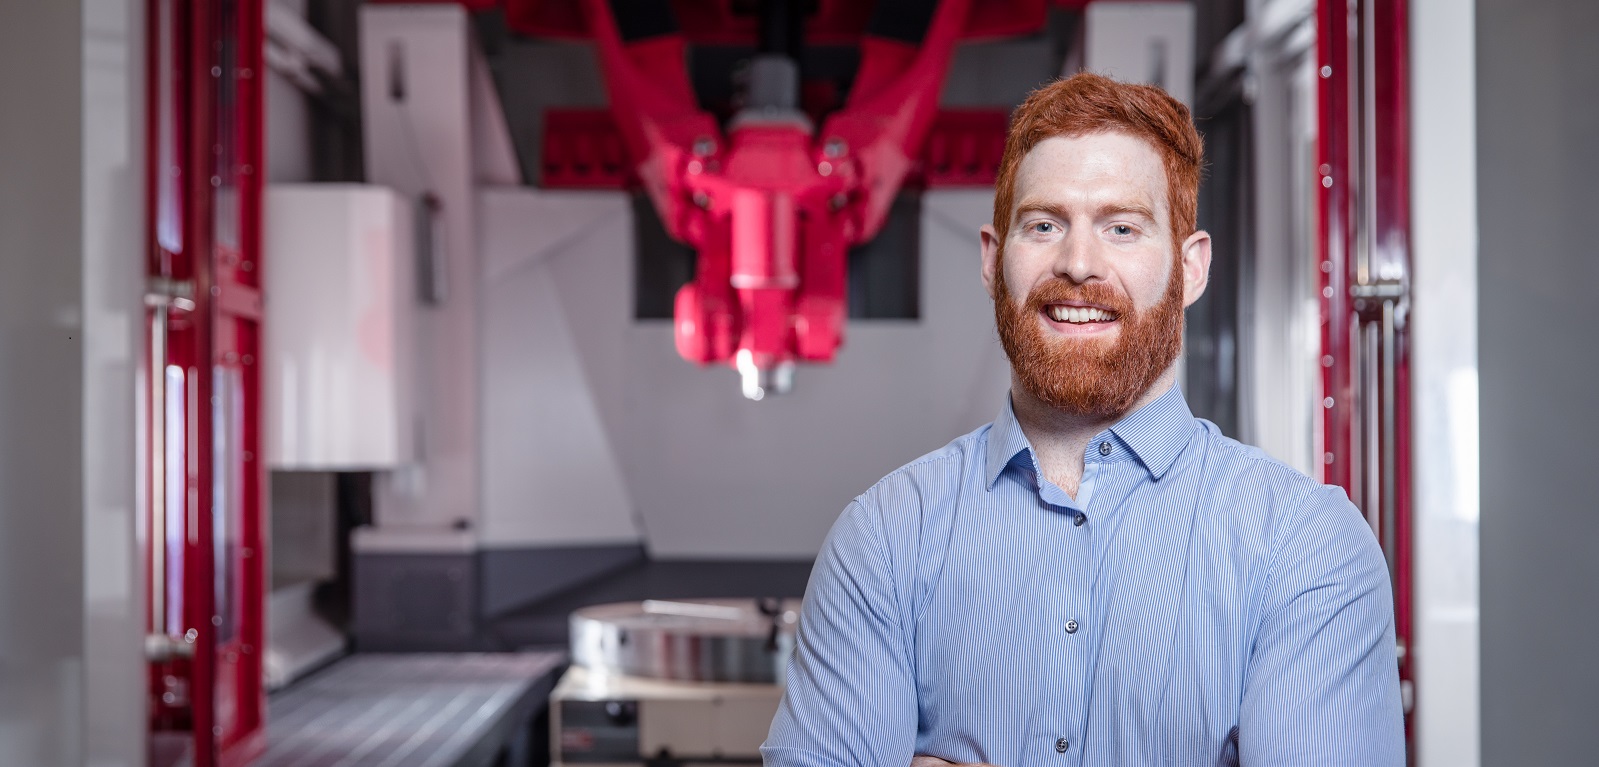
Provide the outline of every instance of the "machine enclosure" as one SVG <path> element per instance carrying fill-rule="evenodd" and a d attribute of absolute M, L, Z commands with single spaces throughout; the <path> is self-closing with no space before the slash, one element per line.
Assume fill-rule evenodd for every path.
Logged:
<path fill-rule="evenodd" d="M 414 409 L 411 340 L 415 299 L 414 218 L 408 202 L 390 188 L 348 184 L 285 184 L 269 186 L 265 198 L 266 302 L 266 448 L 271 469 L 321 470 L 396 467 L 414 460 Z"/>

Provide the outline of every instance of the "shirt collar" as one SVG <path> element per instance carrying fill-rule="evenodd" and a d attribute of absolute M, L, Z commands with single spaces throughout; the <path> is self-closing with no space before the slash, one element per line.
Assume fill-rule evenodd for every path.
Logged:
<path fill-rule="evenodd" d="M 1175 386 L 1153 401 L 1126 415 L 1108 430 L 1121 440 L 1151 475 L 1158 480 L 1166 473 L 1189 441 L 1195 420 L 1179 387 Z M 986 488 L 991 489 L 1006 466 L 1023 450 L 1030 451 L 1031 447 L 1015 416 L 1009 395 L 988 434 L 985 472 Z"/>
<path fill-rule="evenodd" d="M 986 488 L 991 490 L 1002 472 L 1015 456 L 1025 450 L 1030 450 L 1030 445 L 1015 416 L 1009 394 L 1007 394 L 1000 412 L 994 421 L 988 435 L 985 474 Z"/>
<path fill-rule="evenodd" d="M 1170 389 L 1155 400 L 1123 417 L 1110 430 L 1123 441 L 1156 480 L 1162 478 L 1189 442 L 1194 428 L 1194 418 L 1179 387 L 1174 384 Z"/>

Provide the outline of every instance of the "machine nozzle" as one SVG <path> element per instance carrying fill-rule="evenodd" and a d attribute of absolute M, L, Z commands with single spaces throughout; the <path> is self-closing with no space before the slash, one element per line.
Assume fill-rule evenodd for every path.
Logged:
<path fill-rule="evenodd" d="M 792 390 L 794 373 L 794 363 L 788 359 L 773 364 L 761 365 L 756 362 L 755 357 L 749 349 L 742 349 L 737 352 L 735 363 L 742 379 L 742 391 L 744 396 L 753 401 L 760 401 L 770 394 L 785 394 Z"/>

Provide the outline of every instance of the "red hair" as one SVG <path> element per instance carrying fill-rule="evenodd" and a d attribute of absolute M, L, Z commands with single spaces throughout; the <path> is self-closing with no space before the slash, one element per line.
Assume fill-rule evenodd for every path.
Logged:
<path fill-rule="evenodd" d="M 1197 205 L 1203 146 L 1187 107 L 1156 86 L 1121 83 L 1097 74 L 1081 73 L 1051 83 L 1036 90 L 1013 113 L 997 178 L 993 225 L 1002 248 L 1011 223 L 1017 170 L 1024 156 L 1043 140 L 1058 136 L 1073 137 L 1104 132 L 1122 132 L 1148 141 L 1161 155 L 1168 185 L 1168 200 L 1174 245 L 1176 249 L 1196 229 Z"/>

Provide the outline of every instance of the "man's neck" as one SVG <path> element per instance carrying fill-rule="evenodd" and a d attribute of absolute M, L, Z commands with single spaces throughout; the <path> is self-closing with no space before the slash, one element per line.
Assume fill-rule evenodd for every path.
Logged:
<path fill-rule="evenodd" d="M 1046 478 L 1075 499 L 1079 490 L 1085 467 L 1084 458 L 1089 442 L 1125 414 L 1107 417 L 1064 411 L 1039 400 L 1012 377 L 1011 395 L 1014 414 L 1033 451 L 1040 470 Z M 1175 385 L 1176 371 L 1174 363 L 1147 389 L 1127 412 L 1133 412 L 1167 393 Z"/>

